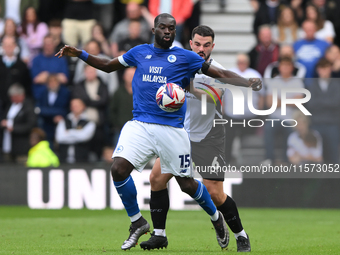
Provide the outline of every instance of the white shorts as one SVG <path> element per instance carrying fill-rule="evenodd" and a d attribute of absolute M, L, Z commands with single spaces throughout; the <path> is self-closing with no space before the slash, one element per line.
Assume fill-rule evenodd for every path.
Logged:
<path fill-rule="evenodd" d="M 144 169 L 145 166 L 155 154 L 160 157 L 162 173 L 170 173 L 176 176 L 187 177 L 191 177 L 191 152 L 189 136 L 188 135 L 184 128 L 177 128 L 169 126 L 142 122 L 134 120 L 126 123 L 122 130 L 115 150 L 113 153 L 112 158 L 117 157 L 121 157 L 127 160 L 140 172 Z"/>

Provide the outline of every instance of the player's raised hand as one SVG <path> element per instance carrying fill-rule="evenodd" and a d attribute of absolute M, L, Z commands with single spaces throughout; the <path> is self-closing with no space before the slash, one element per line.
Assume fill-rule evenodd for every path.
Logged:
<path fill-rule="evenodd" d="M 81 56 L 79 55 L 83 52 L 82 51 L 72 46 L 66 45 L 59 51 L 59 52 L 55 54 L 56 57 L 61 58 L 63 56 L 76 57 Z"/>
<path fill-rule="evenodd" d="M 250 85 L 248 86 L 251 87 L 254 91 L 258 91 L 261 90 L 262 86 L 262 82 L 261 79 L 257 78 L 250 78 L 249 81 Z"/>

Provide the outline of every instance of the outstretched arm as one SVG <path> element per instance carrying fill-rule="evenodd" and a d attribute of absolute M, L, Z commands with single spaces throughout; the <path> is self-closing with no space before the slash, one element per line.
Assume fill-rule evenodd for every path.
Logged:
<path fill-rule="evenodd" d="M 221 82 L 244 87 L 250 87 L 255 91 L 259 91 L 262 87 L 262 83 L 261 79 L 257 78 L 254 78 L 246 79 L 240 76 L 233 72 L 216 67 L 205 62 L 202 67 L 202 72 L 207 75 L 221 81 Z"/>
<path fill-rule="evenodd" d="M 88 64 L 98 69 L 108 73 L 121 69 L 125 68 L 125 66 L 120 63 L 118 59 L 118 58 L 111 59 L 103 58 L 88 54 L 88 58 L 86 55 L 84 59 L 84 56 L 83 51 L 74 47 L 67 45 L 65 45 L 55 56 L 59 58 L 63 56 L 75 57 L 79 57 L 83 60 Z"/>

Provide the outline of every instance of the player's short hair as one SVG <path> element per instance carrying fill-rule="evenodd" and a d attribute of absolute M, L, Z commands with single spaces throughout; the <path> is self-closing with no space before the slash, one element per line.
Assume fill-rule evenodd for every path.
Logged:
<path fill-rule="evenodd" d="M 325 58 L 321 58 L 318 62 L 316 67 L 318 68 L 322 67 L 320 68 L 328 67 L 332 66 L 332 64 L 329 60 Z"/>
<path fill-rule="evenodd" d="M 200 25 L 196 27 L 195 27 L 192 32 L 191 38 L 194 38 L 195 34 L 197 34 L 203 37 L 211 36 L 212 37 L 212 41 L 214 41 L 215 34 L 214 33 L 213 29 L 212 29 L 208 26 L 204 25 Z"/>
<path fill-rule="evenodd" d="M 159 23 L 159 19 L 162 18 L 170 18 L 174 19 L 176 25 L 176 21 L 175 18 L 171 15 L 167 13 L 162 13 L 158 15 L 154 20 L 154 28 L 155 26 L 156 28 Z"/>

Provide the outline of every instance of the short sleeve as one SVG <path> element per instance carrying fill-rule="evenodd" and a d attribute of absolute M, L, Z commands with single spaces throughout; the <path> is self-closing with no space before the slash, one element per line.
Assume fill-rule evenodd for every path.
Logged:
<path fill-rule="evenodd" d="M 143 50 L 142 45 L 141 45 L 134 47 L 124 54 L 122 56 L 118 57 L 119 62 L 126 67 L 137 66 L 138 61 L 137 61 L 136 57 L 137 58 L 141 51 L 142 50 Z"/>

